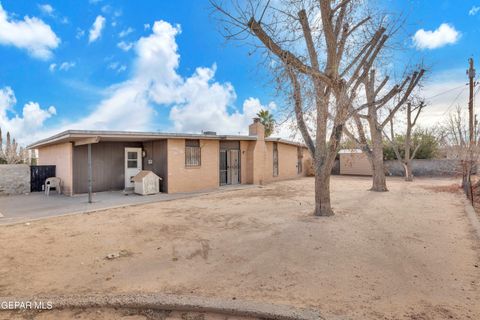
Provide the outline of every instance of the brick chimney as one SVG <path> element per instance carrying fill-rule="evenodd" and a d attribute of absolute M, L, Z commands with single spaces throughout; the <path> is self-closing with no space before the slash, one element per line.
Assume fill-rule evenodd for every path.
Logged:
<path fill-rule="evenodd" d="M 257 136 L 257 140 L 264 140 L 265 138 L 265 129 L 264 125 L 260 122 L 260 118 L 256 117 L 257 118 L 253 118 L 253 122 L 249 127 L 249 135 L 252 136 Z"/>

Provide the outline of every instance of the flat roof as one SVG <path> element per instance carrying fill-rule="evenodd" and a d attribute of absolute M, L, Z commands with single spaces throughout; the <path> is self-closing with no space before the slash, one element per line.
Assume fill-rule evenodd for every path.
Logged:
<path fill-rule="evenodd" d="M 292 141 L 277 137 L 269 137 L 265 138 L 265 141 L 272 142 L 277 142 L 286 144 L 293 145 L 301 147 L 305 147 L 306 149 L 306 145 L 304 143 Z"/>
<path fill-rule="evenodd" d="M 337 153 L 342 154 L 359 154 L 364 152 L 360 149 L 342 149 Z"/>
<path fill-rule="evenodd" d="M 50 145 L 68 142 L 76 142 L 91 138 L 98 138 L 99 141 L 134 141 L 141 142 L 154 140 L 171 139 L 193 139 L 216 140 L 246 140 L 253 141 L 257 140 L 257 136 L 241 135 L 192 134 L 184 133 L 143 132 L 129 131 L 86 130 L 67 130 L 29 145 L 27 149 L 34 149 Z M 268 137 L 265 141 L 275 141 L 283 143 L 301 146 L 305 146 L 303 144 L 278 138 Z"/>

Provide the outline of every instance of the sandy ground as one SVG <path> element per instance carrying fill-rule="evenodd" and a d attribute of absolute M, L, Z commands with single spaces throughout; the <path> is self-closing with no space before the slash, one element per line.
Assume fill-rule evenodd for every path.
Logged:
<path fill-rule="evenodd" d="M 328 316 L 344 315 L 356 319 L 480 319 L 480 246 L 465 215 L 461 194 L 452 192 L 453 179 L 418 179 L 411 184 L 395 178 L 388 181 L 390 192 L 378 193 L 367 191 L 370 185 L 369 178 L 334 177 L 332 187 L 335 216 L 326 218 L 313 218 L 313 178 L 275 183 L 262 188 L 227 192 L 185 199 L 57 218 L 0 228 L 0 297 L 9 295 L 156 292 L 250 300 L 318 309 Z M 113 253 L 116 258 L 109 260 L 104 257 Z"/>

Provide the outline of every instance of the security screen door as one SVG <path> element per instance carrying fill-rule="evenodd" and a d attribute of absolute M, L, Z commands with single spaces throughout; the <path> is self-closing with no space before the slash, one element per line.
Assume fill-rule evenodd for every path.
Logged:
<path fill-rule="evenodd" d="M 220 149 L 220 185 L 232 185 L 240 183 L 240 150 L 224 150 Z"/>

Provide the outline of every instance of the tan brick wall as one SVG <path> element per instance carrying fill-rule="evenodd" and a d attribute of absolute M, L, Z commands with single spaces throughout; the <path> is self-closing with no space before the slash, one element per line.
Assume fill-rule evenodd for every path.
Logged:
<path fill-rule="evenodd" d="M 241 161 L 240 166 L 241 164 L 241 173 L 240 180 L 242 184 L 246 184 L 250 182 L 247 181 L 254 179 L 251 176 L 251 170 L 247 170 L 252 166 L 251 161 L 251 159 L 249 159 L 248 155 L 249 149 L 250 149 L 254 148 L 252 147 L 254 143 L 253 141 L 240 141 L 240 145 Z M 250 178 L 249 176 L 250 173 Z"/>
<path fill-rule="evenodd" d="M 168 193 L 188 192 L 219 188 L 219 140 L 200 140 L 201 154 L 201 166 L 197 167 L 185 167 L 185 139 L 169 139 L 167 143 L 168 153 Z"/>
<path fill-rule="evenodd" d="M 303 147 L 303 168 L 302 173 L 298 174 L 297 171 L 297 146 L 278 142 L 279 171 L 278 176 L 274 177 L 273 174 L 273 142 L 266 142 L 265 163 L 264 179 L 265 183 L 273 181 L 297 178 L 307 175 L 307 167 L 310 160 L 310 155 L 307 149 Z"/>
<path fill-rule="evenodd" d="M 55 145 L 48 146 L 38 149 L 38 165 L 56 165 L 56 176 L 62 179 L 62 193 L 68 195 L 72 195 L 73 175 L 73 171 L 72 167 L 73 163 L 73 149 L 71 143 L 64 143 Z"/>

